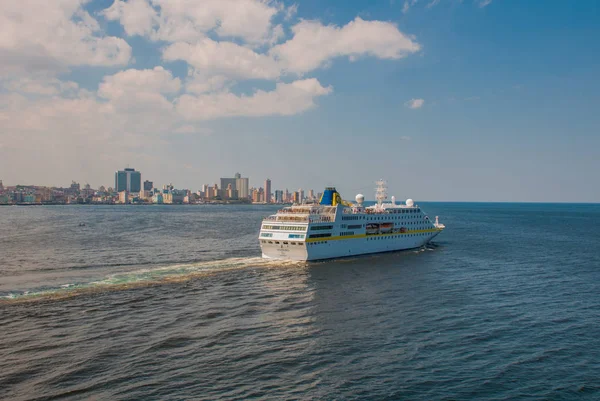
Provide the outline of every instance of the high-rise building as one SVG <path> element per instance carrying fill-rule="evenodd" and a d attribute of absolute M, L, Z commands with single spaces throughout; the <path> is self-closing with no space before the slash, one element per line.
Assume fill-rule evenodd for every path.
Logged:
<path fill-rule="evenodd" d="M 2 180 L 0 180 L 0 193 L 4 191 L 4 188 Z"/>
<path fill-rule="evenodd" d="M 271 203 L 271 181 L 268 177 L 265 181 L 264 198 L 265 203 Z"/>
<path fill-rule="evenodd" d="M 118 192 L 126 191 L 131 192 L 140 192 L 142 188 L 141 181 L 141 173 L 132 168 L 126 168 L 122 171 L 117 171 L 115 174 L 115 191 Z"/>
<path fill-rule="evenodd" d="M 278 203 L 283 203 L 283 191 L 281 190 L 275 190 L 275 202 Z"/>
<path fill-rule="evenodd" d="M 234 178 L 220 178 L 220 187 L 222 190 L 226 190 L 229 184 L 230 185 L 231 183 L 232 188 L 236 188 L 236 179 Z"/>
<path fill-rule="evenodd" d="M 238 192 L 238 197 L 241 199 L 248 199 L 249 193 L 249 179 L 247 178 L 237 177 L 239 174 L 239 173 L 236 174 L 236 183 L 235 187 Z"/>
<path fill-rule="evenodd" d="M 312 189 L 310 189 L 308 193 L 308 199 L 310 200 L 314 200 L 315 196 L 314 195 L 314 190 Z"/>
<path fill-rule="evenodd" d="M 151 191 L 153 188 L 153 182 L 147 180 L 145 181 L 144 182 L 143 187 L 144 191 Z"/>
<path fill-rule="evenodd" d="M 300 188 L 298 191 L 299 195 L 299 203 L 302 203 L 304 199 L 304 190 Z"/>

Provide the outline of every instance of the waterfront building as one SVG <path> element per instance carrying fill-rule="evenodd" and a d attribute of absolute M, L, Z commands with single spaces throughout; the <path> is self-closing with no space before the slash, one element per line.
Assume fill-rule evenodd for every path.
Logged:
<path fill-rule="evenodd" d="M 0 180 L 0 192 L 1 194 L 4 190 L 4 188 L 2 180 Z"/>
<path fill-rule="evenodd" d="M 119 203 L 124 204 L 125 204 L 129 203 L 129 199 L 128 192 L 126 191 L 122 191 L 120 192 L 119 193 Z"/>
<path fill-rule="evenodd" d="M 314 190 L 312 189 L 311 188 L 308 192 L 308 199 L 310 200 L 314 200 L 315 196 L 314 198 Z"/>
<path fill-rule="evenodd" d="M 160 193 L 156 193 L 152 198 L 152 202 L 155 204 L 163 204 L 164 202 L 163 195 Z"/>
<path fill-rule="evenodd" d="M 238 199 L 238 191 L 230 184 L 228 184 L 228 186 L 226 190 L 226 199 Z"/>
<path fill-rule="evenodd" d="M 300 193 L 299 191 L 295 191 L 293 194 L 292 200 L 293 202 L 298 204 L 301 203 L 301 198 Z"/>
<path fill-rule="evenodd" d="M 164 193 L 162 194 L 163 198 L 163 203 L 166 204 L 178 204 L 183 203 L 183 196 L 176 194 L 172 192 L 167 192 L 169 193 Z"/>
<path fill-rule="evenodd" d="M 236 182 L 235 187 L 238 193 L 239 200 L 240 199 L 245 199 L 247 200 L 249 196 L 249 178 L 247 178 L 237 177 L 241 174 L 237 173 L 236 173 Z"/>
<path fill-rule="evenodd" d="M 304 199 L 304 190 L 300 188 L 298 191 L 299 195 L 299 203 L 302 203 Z"/>
<path fill-rule="evenodd" d="M 236 188 L 236 178 L 220 178 L 220 188 L 225 191 L 228 187 L 230 184 L 232 188 Z M 223 193 L 221 197 L 223 198 L 225 197 L 225 193 Z"/>
<path fill-rule="evenodd" d="M 126 168 L 121 171 L 117 171 L 115 174 L 115 190 L 119 193 L 123 191 L 132 192 L 140 192 L 142 188 L 141 183 L 141 172 L 137 171 L 132 168 Z"/>
<path fill-rule="evenodd" d="M 151 181 L 146 180 L 143 184 L 143 190 L 146 191 L 151 191 L 153 188 L 153 182 Z"/>
<path fill-rule="evenodd" d="M 265 181 L 264 193 L 265 195 L 265 203 L 271 203 L 271 181 L 268 177 Z"/>
<path fill-rule="evenodd" d="M 276 190 L 275 193 L 275 202 L 278 203 L 283 203 L 283 191 L 281 190 Z"/>
<path fill-rule="evenodd" d="M 265 202 L 264 201 L 264 192 L 263 188 L 257 188 L 259 189 L 254 189 L 252 195 L 252 202 L 257 203 Z"/>

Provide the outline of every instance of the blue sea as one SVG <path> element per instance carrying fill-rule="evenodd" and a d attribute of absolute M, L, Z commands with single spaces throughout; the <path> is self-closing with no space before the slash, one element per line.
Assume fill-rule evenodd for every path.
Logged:
<path fill-rule="evenodd" d="M 427 248 L 313 263 L 262 261 L 257 239 L 261 218 L 276 211 L 276 207 L 247 205 L 159 206 L 88 206 L 0 207 L 0 400 L 251 400 L 293 399 L 308 400 L 599 400 L 600 392 L 600 204 L 419 203 L 424 211 L 447 227 Z"/>

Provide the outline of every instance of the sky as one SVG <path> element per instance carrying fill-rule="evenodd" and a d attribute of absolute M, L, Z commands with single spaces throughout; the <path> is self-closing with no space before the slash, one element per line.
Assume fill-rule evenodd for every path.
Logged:
<path fill-rule="evenodd" d="M 72 180 L 98 187 L 114 185 L 114 172 L 129 166 L 141 171 L 143 180 L 194 190 L 239 172 L 257 187 L 270 177 L 273 189 L 315 189 L 333 185 L 349 200 L 359 191 L 372 200 L 376 179 L 387 179 L 390 196 L 428 201 L 600 202 L 600 1 L 443 0 L 127 0 L 22 0 L 0 3 L 0 179 L 7 185 L 22 184 L 68 186 Z"/>

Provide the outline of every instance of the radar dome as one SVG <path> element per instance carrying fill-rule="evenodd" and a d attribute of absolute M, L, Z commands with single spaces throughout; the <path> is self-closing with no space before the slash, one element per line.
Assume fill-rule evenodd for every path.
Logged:
<path fill-rule="evenodd" d="M 406 202 L 406 206 L 411 207 L 414 205 L 414 201 L 411 199 L 407 199 Z"/>
<path fill-rule="evenodd" d="M 360 204 L 362 204 L 364 201 L 364 195 L 360 194 L 357 194 L 355 198 L 357 203 Z"/>

